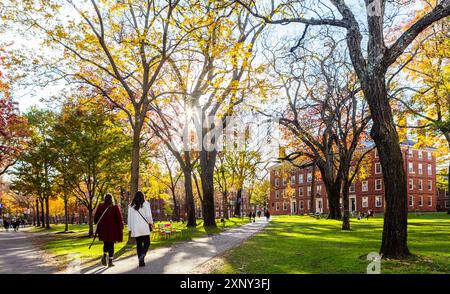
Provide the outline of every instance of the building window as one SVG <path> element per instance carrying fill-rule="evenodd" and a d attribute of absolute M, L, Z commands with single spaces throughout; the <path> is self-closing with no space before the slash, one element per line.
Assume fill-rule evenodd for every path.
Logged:
<path fill-rule="evenodd" d="M 382 188 L 382 180 L 380 179 L 376 179 L 375 182 L 375 190 L 381 190 Z"/>
<path fill-rule="evenodd" d="M 307 189 L 307 196 L 310 197 L 311 195 L 311 186 L 308 186 Z"/>
<path fill-rule="evenodd" d="M 381 164 L 379 163 L 375 163 L 375 174 L 380 174 L 381 172 Z"/>
<path fill-rule="evenodd" d="M 321 195 L 322 190 L 322 186 L 320 185 L 318 185 L 317 188 L 317 194 L 320 195 Z"/>
<path fill-rule="evenodd" d="M 280 197 L 280 192 L 278 189 L 276 192 L 276 199 L 279 199 Z"/>
<path fill-rule="evenodd" d="M 274 201 L 273 203 L 272 201 L 272 207 L 276 206 L 275 205 Z"/>
<path fill-rule="evenodd" d="M 362 206 L 363 208 L 367 208 L 368 206 L 368 197 L 362 197 Z"/>
<path fill-rule="evenodd" d="M 303 174 L 299 174 L 299 184 L 303 184 Z"/>
<path fill-rule="evenodd" d="M 296 177 L 297 176 L 293 175 L 291 177 L 291 184 L 292 186 L 296 184 Z"/>
<path fill-rule="evenodd" d="M 299 196 L 302 197 L 303 197 L 303 187 L 300 187 L 299 190 Z"/>
<path fill-rule="evenodd" d="M 277 178 L 275 178 L 275 187 L 278 187 L 279 185 L 279 179 Z"/>
<path fill-rule="evenodd" d="M 432 153 L 431 152 L 427 152 L 427 156 L 428 160 L 432 160 Z"/>
<path fill-rule="evenodd" d="M 283 202 L 283 210 L 287 210 L 287 202 Z"/>
<path fill-rule="evenodd" d="M 280 202 L 276 202 L 276 211 L 279 211 L 280 209 Z"/>
<path fill-rule="evenodd" d="M 311 200 L 307 200 L 307 209 L 309 210 L 311 206 Z"/>
<path fill-rule="evenodd" d="M 431 208 L 432 204 L 432 196 L 429 196 L 428 199 L 428 206 L 430 206 Z"/>
<path fill-rule="evenodd" d="M 300 210 L 304 210 L 304 201 L 302 200 L 299 202 Z"/>
<path fill-rule="evenodd" d="M 413 150 L 409 148 L 408 151 L 408 157 L 413 157 Z"/>
<path fill-rule="evenodd" d="M 422 157 L 422 152 L 420 149 L 418 152 L 418 159 L 422 160 L 423 156 Z"/>
<path fill-rule="evenodd" d="M 424 180 L 420 179 L 418 181 L 418 188 L 419 190 L 423 190 L 423 181 Z"/>
<path fill-rule="evenodd" d="M 309 173 L 307 175 L 307 181 L 308 183 L 312 182 L 312 175 L 313 174 Z"/>
<path fill-rule="evenodd" d="M 382 207 L 382 196 L 376 196 L 375 199 L 375 206 L 378 207 Z"/>
<path fill-rule="evenodd" d="M 423 196 L 419 196 L 418 204 L 421 208 L 423 205 Z"/>
<path fill-rule="evenodd" d="M 413 179 L 409 179 L 409 190 L 413 190 Z"/>
<path fill-rule="evenodd" d="M 362 190 L 363 192 L 368 191 L 368 181 L 362 181 Z"/>
<path fill-rule="evenodd" d="M 349 192 L 355 192 L 355 184 L 353 181 L 350 185 L 349 190 Z"/>
<path fill-rule="evenodd" d="M 414 196 L 410 195 L 412 196 L 409 196 L 409 205 L 410 207 L 414 206 Z"/>
<path fill-rule="evenodd" d="M 450 205 L 450 201 L 448 200 L 446 200 L 445 203 L 445 208 L 448 208 Z"/>
<path fill-rule="evenodd" d="M 428 180 L 428 190 L 431 191 L 432 191 L 432 180 Z"/>
<path fill-rule="evenodd" d="M 376 158 L 378 158 L 378 151 L 376 150 L 374 151 L 375 157 Z"/>
<path fill-rule="evenodd" d="M 283 178 L 282 180 L 283 186 L 286 186 L 287 182 L 286 178 Z"/>
<path fill-rule="evenodd" d="M 424 173 L 423 172 L 422 164 L 420 162 L 418 165 L 418 173 L 420 174 Z"/>
<path fill-rule="evenodd" d="M 408 165 L 408 169 L 409 173 L 414 173 L 413 167 L 413 163 L 411 162 L 409 162 Z"/>
<path fill-rule="evenodd" d="M 286 192 L 284 189 L 282 192 L 282 196 L 283 198 L 287 198 Z"/>
<path fill-rule="evenodd" d="M 429 164 L 428 163 L 427 170 L 428 175 L 432 175 L 432 166 L 433 165 Z"/>

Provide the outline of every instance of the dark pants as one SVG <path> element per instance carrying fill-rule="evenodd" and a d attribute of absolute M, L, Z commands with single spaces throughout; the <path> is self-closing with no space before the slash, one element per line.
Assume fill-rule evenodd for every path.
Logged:
<path fill-rule="evenodd" d="M 137 254 L 139 258 L 142 254 L 143 255 L 145 256 L 150 246 L 150 236 L 148 235 L 144 235 L 146 236 L 140 236 L 136 237 L 137 253 Z"/>
<path fill-rule="evenodd" d="M 103 251 L 104 253 L 108 253 L 109 257 L 112 258 L 114 254 L 114 242 L 108 242 L 104 241 Z"/>

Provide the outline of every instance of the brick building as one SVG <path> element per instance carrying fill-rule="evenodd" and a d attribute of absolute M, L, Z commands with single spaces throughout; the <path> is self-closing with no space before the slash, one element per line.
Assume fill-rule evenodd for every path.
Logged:
<path fill-rule="evenodd" d="M 450 206 L 450 195 L 449 191 L 441 189 L 438 189 L 437 194 L 437 206 L 436 204 L 437 211 L 448 211 L 448 210 Z"/>
<path fill-rule="evenodd" d="M 434 148 L 413 148 L 415 142 L 407 140 L 400 144 L 403 155 L 408 187 L 408 207 L 410 211 L 436 211 L 437 198 L 436 181 L 436 159 L 433 154 Z M 287 173 L 280 172 L 281 164 L 271 167 L 270 174 L 271 185 L 269 201 L 270 212 L 275 215 L 312 213 L 311 197 L 312 167 L 302 169 L 294 168 Z M 365 180 L 354 182 L 350 188 L 349 199 L 349 207 L 351 211 L 366 211 L 371 210 L 378 212 L 384 212 L 384 186 L 380 161 L 376 149 L 367 157 L 370 162 L 367 166 L 368 174 Z M 316 177 L 314 188 L 315 212 L 328 213 L 328 201 L 325 187 L 321 179 Z M 290 195 L 286 195 L 288 190 Z"/>

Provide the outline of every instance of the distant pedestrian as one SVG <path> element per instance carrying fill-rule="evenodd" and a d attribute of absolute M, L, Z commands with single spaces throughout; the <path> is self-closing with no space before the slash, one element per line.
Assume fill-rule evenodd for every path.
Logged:
<path fill-rule="evenodd" d="M 128 229 L 131 233 L 131 237 L 135 237 L 136 239 L 138 262 L 139 260 L 139 267 L 145 267 L 145 257 L 150 246 L 150 236 L 151 228 L 154 222 L 152 216 L 150 204 L 148 201 L 145 201 L 144 194 L 138 190 L 128 210 Z"/>
<path fill-rule="evenodd" d="M 256 222 L 256 213 L 254 212 L 252 213 L 253 221 L 254 222 Z"/>
<path fill-rule="evenodd" d="M 261 211 L 259 210 L 258 209 L 257 214 L 258 218 L 262 217 L 261 216 Z"/>
<path fill-rule="evenodd" d="M 109 258 L 108 263 L 108 267 L 114 266 L 113 262 L 114 250 L 114 242 L 123 242 L 123 220 L 121 212 L 118 206 L 113 204 L 112 195 L 107 194 L 104 199 L 103 203 L 99 204 L 94 216 L 94 222 L 97 226 L 96 228 L 96 232 L 99 236 L 99 240 L 104 242 L 103 250 L 103 254 L 101 260 L 102 265 L 107 266 L 107 254 Z"/>
<path fill-rule="evenodd" d="M 3 224 L 6 232 L 10 231 L 9 230 L 10 223 L 9 223 L 8 219 L 4 219 Z"/>
<path fill-rule="evenodd" d="M 253 213 L 250 211 L 248 215 L 249 219 L 249 222 L 252 222 Z"/>
<path fill-rule="evenodd" d="M 269 210 L 266 210 L 265 213 L 266 220 L 269 221 L 270 217 L 270 213 Z"/>

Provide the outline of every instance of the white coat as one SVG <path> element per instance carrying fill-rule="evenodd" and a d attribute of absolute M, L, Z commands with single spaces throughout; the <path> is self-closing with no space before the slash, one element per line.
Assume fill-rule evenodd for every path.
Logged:
<path fill-rule="evenodd" d="M 140 215 L 134 207 L 128 207 L 128 230 L 131 231 L 131 237 L 137 237 L 141 236 L 150 235 L 149 224 L 153 224 L 153 220 L 151 210 L 150 204 L 148 201 L 144 201 L 143 206 L 139 209 Z"/>

